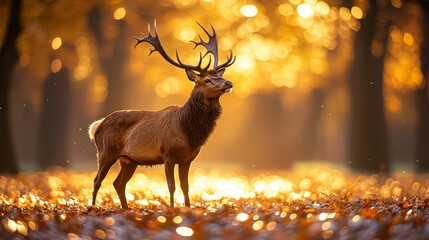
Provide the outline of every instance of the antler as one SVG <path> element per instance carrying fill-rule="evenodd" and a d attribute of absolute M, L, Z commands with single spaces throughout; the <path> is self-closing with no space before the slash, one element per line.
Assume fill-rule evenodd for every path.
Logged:
<path fill-rule="evenodd" d="M 150 24 L 148 24 L 148 36 L 145 36 L 142 32 L 142 38 L 132 37 L 138 41 L 134 47 L 143 42 L 146 42 L 150 44 L 155 48 L 151 49 L 149 55 L 156 51 L 160 53 L 163 58 L 173 65 L 180 68 L 192 70 L 202 73 L 206 72 L 209 67 L 211 63 L 211 57 L 206 67 L 201 67 L 203 57 L 200 53 L 200 58 L 199 62 L 197 66 L 187 65 L 188 64 L 183 64 L 179 57 L 177 49 L 176 50 L 176 58 L 178 62 L 174 61 L 171 57 L 170 58 L 164 49 L 160 41 L 159 36 L 157 29 L 156 20 L 154 20 L 154 30 L 155 32 L 153 36 L 150 29 Z"/>
<path fill-rule="evenodd" d="M 214 57 L 214 63 L 213 70 L 216 71 L 227 67 L 231 65 L 235 62 L 236 57 L 232 55 L 232 50 L 230 50 L 230 54 L 227 58 L 227 61 L 219 66 L 218 65 L 218 46 L 216 33 L 214 28 L 212 24 L 210 24 L 213 34 L 210 34 L 201 24 L 197 22 L 197 23 L 203 30 L 207 35 L 210 39 L 206 42 L 205 43 L 200 35 L 198 35 L 198 36 L 200 40 L 199 42 L 194 41 L 190 41 L 195 44 L 194 49 L 199 45 L 200 45 L 206 48 L 207 50 L 203 57 L 204 57 L 209 53 L 211 53 Z"/>
<path fill-rule="evenodd" d="M 208 53 L 211 53 L 214 57 L 214 63 L 213 70 L 216 71 L 223 69 L 233 64 L 236 58 L 233 55 L 231 50 L 226 62 L 218 66 L 218 47 L 217 42 L 216 33 L 212 25 L 210 24 L 214 35 L 210 35 L 208 31 L 197 22 L 197 23 L 205 32 L 209 37 L 208 43 L 203 41 L 199 34 L 200 42 L 192 41 L 195 45 L 194 50 L 199 44 L 207 49 L 207 51 L 203 56 L 200 52 L 200 57 L 198 65 L 194 66 L 185 64 L 180 60 L 177 49 L 176 50 L 176 56 L 177 62 L 172 59 L 165 51 L 160 41 L 159 36 L 157 29 L 156 20 L 154 20 L 154 25 L 155 32 L 153 36 L 150 29 L 150 24 L 148 24 L 148 36 L 145 36 L 142 32 L 142 38 L 132 37 L 137 40 L 135 47 L 142 42 L 146 42 L 152 45 L 154 48 L 150 50 L 149 56 L 150 55 L 157 50 L 163 58 L 173 65 L 180 68 L 196 71 L 201 74 L 207 72 L 209 67 L 211 63 L 211 58 L 209 58 L 208 64 L 204 67 L 201 66 L 203 58 L 205 58 Z"/>

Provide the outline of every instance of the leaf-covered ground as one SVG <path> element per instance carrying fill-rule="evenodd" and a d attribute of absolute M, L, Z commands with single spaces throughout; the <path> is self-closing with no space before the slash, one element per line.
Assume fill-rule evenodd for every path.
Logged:
<path fill-rule="evenodd" d="M 16 176 L 0 176 L 0 239 L 206 239 L 429 239 L 429 176 L 400 173 L 389 176 L 369 175 L 356 175 L 346 170 L 332 167 L 311 164 L 299 166 L 290 171 L 280 172 L 248 172 L 198 169 L 190 172 L 191 208 L 179 207 L 171 208 L 167 206 L 168 193 L 162 167 L 153 169 L 140 168 L 127 187 L 127 196 L 131 210 L 122 210 L 112 184 L 116 174 L 114 169 L 106 178 L 98 195 L 96 208 L 89 206 L 95 172 L 87 173 L 57 169 L 48 172 L 20 174 Z M 181 207 L 183 198 L 179 186 L 176 191 L 176 205 Z"/>

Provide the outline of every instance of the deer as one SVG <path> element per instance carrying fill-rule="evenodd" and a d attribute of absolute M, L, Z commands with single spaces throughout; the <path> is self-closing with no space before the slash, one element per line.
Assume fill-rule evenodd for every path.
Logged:
<path fill-rule="evenodd" d="M 206 143 L 212 133 L 221 114 L 222 108 L 219 100 L 222 95 L 232 91 L 233 83 L 223 78 L 225 70 L 234 63 L 236 58 L 231 49 L 224 63 L 218 65 L 218 46 L 217 37 L 214 27 L 210 24 L 212 31 L 211 35 L 200 23 L 196 22 L 208 36 L 208 40 L 204 41 L 198 33 L 199 41 L 190 41 L 195 44 L 194 49 L 198 46 L 204 47 L 207 51 L 203 56 L 200 51 L 198 65 L 189 65 L 182 62 L 176 49 L 176 61 L 168 55 L 161 44 L 155 19 L 153 26 L 155 31 L 153 35 L 149 23 L 147 37 L 143 32 L 141 38 L 133 37 L 137 42 L 134 47 L 135 48 L 141 43 L 147 43 L 151 45 L 149 56 L 154 52 L 158 52 L 167 62 L 180 69 L 184 69 L 187 77 L 194 85 L 189 98 L 183 106 L 170 106 L 158 111 L 140 110 L 122 110 L 116 111 L 103 118 L 92 123 L 88 128 L 89 139 L 95 142 L 97 153 L 98 171 L 94 179 L 94 186 L 92 194 L 92 206 L 96 205 L 96 197 L 102 183 L 113 164 L 119 161 L 120 171 L 113 183 L 123 209 L 128 209 L 125 191 L 127 182 L 131 179 L 138 165 L 151 166 L 163 164 L 169 193 L 169 205 L 174 208 L 175 179 L 174 175 L 175 165 L 178 165 L 180 186 L 184 196 L 184 207 L 190 207 L 188 175 L 191 163 L 198 155 L 202 146 Z M 203 60 L 206 56 L 210 57 L 204 61 L 208 64 L 203 64 Z M 212 64 L 213 55 L 213 68 L 209 69 Z"/>

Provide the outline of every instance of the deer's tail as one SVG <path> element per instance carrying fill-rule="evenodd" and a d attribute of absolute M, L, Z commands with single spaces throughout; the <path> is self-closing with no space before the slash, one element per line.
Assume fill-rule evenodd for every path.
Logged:
<path fill-rule="evenodd" d="M 95 133 L 97 129 L 104 119 L 105 118 L 95 121 L 89 126 L 88 133 L 90 140 L 94 140 L 95 134 Z"/>

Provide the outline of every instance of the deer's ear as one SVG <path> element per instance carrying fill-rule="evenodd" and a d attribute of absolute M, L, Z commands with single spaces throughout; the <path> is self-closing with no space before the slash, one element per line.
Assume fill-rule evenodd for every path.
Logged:
<path fill-rule="evenodd" d="M 219 70 L 218 69 L 217 74 L 221 77 L 222 77 L 226 69 L 224 68 Z"/>
<path fill-rule="evenodd" d="M 186 71 L 187 76 L 190 81 L 195 82 L 197 81 L 198 77 L 198 75 L 193 71 L 188 69 L 184 70 Z"/>

